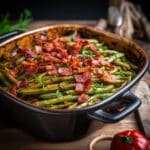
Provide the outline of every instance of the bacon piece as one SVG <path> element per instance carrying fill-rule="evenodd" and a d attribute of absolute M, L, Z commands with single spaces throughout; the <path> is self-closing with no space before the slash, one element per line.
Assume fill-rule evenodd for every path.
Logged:
<path fill-rule="evenodd" d="M 97 76 L 102 76 L 103 74 L 103 70 L 102 70 L 99 68 L 91 68 L 94 74 L 99 75 Z"/>
<path fill-rule="evenodd" d="M 26 80 L 22 80 L 24 81 L 18 81 L 15 86 L 16 86 L 16 89 L 20 88 L 24 88 L 28 87 L 28 81 Z"/>
<path fill-rule="evenodd" d="M 43 60 L 47 62 L 53 62 L 60 63 L 61 61 L 61 60 L 53 56 L 52 56 L 48 53 L 44 53 L 43 56 Z"/>
<path fill-rule="evenodd" d="M 62 48 L 58 48 L 56 49 L 57 51 L 57 57 L 60 58 L 66 58 L 68 55 L 67 50 Z"/>
<path fill-rule="evenodd" d="M 89 67 L 78 67 L 77 70 L 79 73 L 88 72 L 89 71 Z"/>
<path fill-rule="evenodd" d="M 86 79 L 83 74 L 79 74 L 81 75 L 75 75 L 75 81 L 78 83 L 85 83 L 86 81 Z"/>
<path fill-rule="evenodd" d="M 26 88 L 24 87 L 28 87 L 28 81 L 27 80 L 23 80 L 22 82 L 21 80 L 20 87 Z"/>
<path fill-rule="evenodd" d="M 88 46 L 88 47 L 91 51 L 96 52 L 98 50 L 94 44 L 93 43 L 89 43 Z"/>
<path fill-rule="evenodd" d="M 42 41 L 46 41 L 48 39 L 46 35 L 42 34 L 44 35 L 40 35 L 42 36 L 40 37 Z"/>
<path fill-rule="evenodd" d="M 92 84 L 92 80 L 91 77 L 90 78 L 86 80 L 85 85 L 84 83 L 85 89 L 83 90 L 87 91 L 91 88 Z"/>
<path fill-rule="evenodd" d="M 38 66 L 36 62 L 24 61 L 23 61 L 20 67 L 28 74 L 31 75 L 36 74 L 38 71 Z"/>
<path fill-rule="evenodd" d="M 68 40 L 64 37 L 60 37 L 59 40 L 61 42 L 66 43 L 67 41 Z"/>
<path fill-rule="evenodd" d="M 17 96 L 17 90 L 15 85 L 11 87 L 11 89 L 10 87 L 8 91 L 12 94 L 16 96 Z"/>
<path fill-rule="evenodd" d="M 19 72 L 17 68 L 14 68 L 9 70 L 11 75 L 15 77 L 17 77 L 17 76 Z"/>
<path fill-rule="evenodd" d="M 36 56 L 36 54 L 31 50 L 26 50 L 24 56 L 27 58 L 25 59 L 35 58 Z"/>
<path fill-rule="evenodd" d="M 35 48 L 35 50 L 37 54 L 41 54 L 42 52 L 42 46 L 36 45 Z"/>
<path fill-rule="evenodd" d="M 79 98 L 78 99 L 78 103 L 81 103 L 79 104 L 86 102 L 90 97 L 86 94 L 81 94 Z"/>
<path fill-rule="evenodd" d="M 86 60 L 86 64 L 92 66 L 92 67 L 97 66 L 101 66 L 99 65 L 109 67 L 113 67 L 113 64 L 110 63 L 105 60 L 104 59 L 104 58 L 100 56 L 97 56 Z"/>
<path fill-rule="evenodd" d="M 73 46 L 71 53 L 72 55 L 76 55 L 81 51 L 82 47 L 88 44 L 88 41 L 81 39 L 79 40 L 77 40 L 75 44 Z"/>
<path fill-rule="evenodd" d="M 86 72 L 80 74 L 79 75 L 75 75 L 75 81 L 80 83 L 84 83 L 88 80 L 92 78 L 91 77 L 90 73 Z"/>
<path fill-rule="evenodd" d="M 56 40 L 52 40 L 54 41 L 52 42 L 54 46 L 55 49 L 60 48 L 65 48 L 66 44 L 66 42 L 63 42 L 58 39 L 54 39 Z"/>
<path fill-rule="evenodd" d="M 48 72 L 49 75 L 56 75 L 57 73 L 57 68 L 53 65 L 46 65 L 45 67 Z"/>
<path fill-rule="evenodd" d="M 99 61 L 92 58 L 91 59 L 91 64 L 95 66 L 99 66 L 100 65 Z"/>
<path fill-rule="evenodd" d="M 80 67 L 81 59 L 77 57 L 73 56 L 67 59 L 70 61 L 68 62 L 69 66 L 73 69 L 78 69 L 76 68 Z"/>
<path fill-rule="evenodd" d="M 48 52 L 52 51 L 54 48 L 54 47 L 53 43 L 47 42 L 44 44 L 45 51 Z"/>
<path fill-rule="evenodd" d="M 101 75 L 100 79 L 107 83 L 112 83 L 112 84 L 116 83 L 116 79 L 115 75 L 111 75 L 111 74 L 105 71 L 104 70 L 102 77 Z"/>
<path fill-rule="evenodd" d="M 83 83 L 76 83 L 75 86 L 75 91 L 80 93 L 83 92 L 84 92 L 85 87 Z"/>
<path fill-rule="evenodd" d="M 75 81 L 78 83 L 82 84 L 84 88 L 84 90 L 83 88 L 81 92 L 86 91 L 90 89 L 92 84 L 91 74 L 89 72 L 85 72 L 79 75 L 75 75 Z M 78 93 L 78 90 L 77 91 Z"/>
<path fill-rule="evenodd" d="M 106 61 L 102 58 L 100 57 L 98 60 L 101 65 L 108 67 L 112 67 L 114 66 L 110 63 Z"/>
<path fill-rule="evenodd" d="M 72 75 L 72 69 L 63 67 L 59 67 L 61 68 L 58 68 L 58 73 L 62 76 L 67 76 Z"/>
<path fill-rule="evenodd" d="M 73 37 L 73 41 L 75 42 L 79 40 L 80 40 L 80 34 L 75 34 L 77 35 Z"/>

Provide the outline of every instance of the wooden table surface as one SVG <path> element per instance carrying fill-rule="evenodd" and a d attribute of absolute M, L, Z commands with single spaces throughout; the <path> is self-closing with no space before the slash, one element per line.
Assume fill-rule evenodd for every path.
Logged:
<path fill-rule="evenodd" d="M 109 136 L 114 134 L 117 132 L 122 131 L 128 129 L 140 129 L 136 118 L 137 114 L 137 112 L 135 112 L 130 115 L 121 121 L 113 124 L 106 124 L 96 121 L 92 121 L 92 123 L 88 131 L 85 136 L 82 139 L 70 142 L 58 143 L 51 143 L 31 136 L 20 129 L 16 125 L 11 122 L 10 118 L 5 118 L 1 113 L 0 116 L 0 150 L 88 150 L 88 146 L 90 141 L 94 138 L 100 135 L 104 135 Z M 139 112 L 144 110 L 141 108 L 146 108 L 148 103 L 150 106 L 150 76 L 148 72 L 145 75 L 136 86 L 132 89 L 133 93 L 142 99 L 142 105 L 139 109 Z M 33 23 L 29 25 L 29 29 L 37 28 L 43 26 L 53 24 L 64 23 L 64 21 L 41 21 L 37 22 L 33 22 Z M 101 142 L 95 145 L 94 149 L 97 150 L 108 150 L 109 148 L 109 142 L 107 141 L 105 142 Z M 93 26 L 96 25 L 97 21 L 91 20 L 93 21 L 70 21 L 71 23 L 75 23 L 88 24 Z M 145 42 L 145 43 L 137 41 L 141 44 L 141 46 L 148 50 L 149 48 L 150 50 L 150 43 Z M 149 123 L 149 127 L 150 129 L 150 125 Z"/>

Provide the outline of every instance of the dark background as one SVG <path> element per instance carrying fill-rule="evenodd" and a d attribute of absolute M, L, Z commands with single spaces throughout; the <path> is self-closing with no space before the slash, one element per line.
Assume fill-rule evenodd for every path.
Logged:
<path fill-rule="evenodd" d="M 102 17 L 106 18 L 107 16 L 107 12 L 108 0 L 0 0 L 0 16 L 2 16 L 8 12 L 10 12 L 12 21 L 13 20 L 18 18 L 20 13 L 26 8 L 28 8 L 32 13 L 34 20 L 49 20 L 47 19 L 56 20 L 82 20 L 87 20 L 94 19 L 92 20 L 98 19 Z M 142 8 L 142 9 L 149 19 L 150 17 L 149 1 L 147 0 L 130 0 L 136 4 L 140 4 Z"/>

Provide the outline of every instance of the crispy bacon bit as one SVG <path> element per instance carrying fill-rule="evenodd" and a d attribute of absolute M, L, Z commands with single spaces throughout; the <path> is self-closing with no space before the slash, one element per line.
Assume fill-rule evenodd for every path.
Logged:
<path fill-rule="evenodd" d="M 77 35 L 73 37 L 73 41 L 75 42 L 79 40 L 80 39 L 80 35 L 79 34 L 75 34 Z"/>
<path fill-rule="evenodd" d="M 38 71 L 38 64 L 37 66 L 36 62 L 24 61 L 23 61 L 21 65 L 21 67 L 27 74 L 32 75 L 37 73 Z"/>
<path fill-rule="evenodd" d="M 83 83 L 87 80 L 83 77 L 85 76 L 81 74 L 82 75 L 75 75 L 75 81 L 78 83 Z"/>
<path fill-rule="evenodd" d="M 48 52 L 52 51 L 54 48 L 54 47 L 53 43 L 47 42 L 44 44 L 45 51 Z"/>
<path fill-rule="evenodd" d="M 91 87 L 92 81 L 91 76 L 89 72 L 83 72 L 85 73 L 81 73 L 80 75 L 75 75 L 75 80 L 76 82 L 81 84 L 81 82 L 84 87 L 84 89 L 81 89 L 84 91 L 79 91 L 82 92 L 89 90 Z M 78 91 L 77 89 L 77 92 L 80 92 Z"/>
<path fill-rule="evenodd" d="M 42 52 L 42 46 L 36 45 L 35 48 L 35 50 L 37 54 L 41 54 Z"/>
<path fill-rule="evenodd" d="M 86 102 L 89 98 L 90 97 L 86 94 L 81 94 L 79 98 L 78 99 L 78 103 L 81 103 L 79 104 Z"/>
<path fill-rule="evenodd" d="M 78 73 L 88 72 L 89 71 L 89 67 L 81 67 L 83 68 L 79 67 L 77 69 Z"/>
<path fill-rule="evenodd" d="M 57 57 L 60 58 L 66 58 L 68 55 L 67 50 L 62 48 L 57 48 L 58 53 L 57 51 Z"/>
<path fill-rule="evenodd" d="M 96 46 L 92 43 L 90 43 L 89 42 L 88 47 L 91 51 L 96 52 L 97 50 Z"/>
<path fill-rule="evenodd" d="M 58 39 L 54 39 L 56 40 L 52 40 L 54 41 L 52 42 L 54 46 L 55 49 L 62 48 L 64 49 L 66 45 L 66 42 L 62 42 Z"/>
<path fill-rule="evenodd" d="M 68 63 L 71 68 L 74 69 L 78 69 L 76 68 L 80 67 L 81 59 L 78 57 L 71 56 L 73 57 L 68 57 L 68 61 L 70 61 Z"/>
<path fill-rule="evenodd" d="M 92 58 L 91 59 L 91 64 L 95 66 L 99 66 L 100 65 L 99 61 Z"/>
<path fill-rule="evenodd" d="M 66 43 L 67 41 L 68 40 L 64 37 L 60 37 L 59 40 L 61 42 Z"/>
<path fill-rule="evenodd" d="M 106 61 L 101 57 L 100 56 L 98 60 L 99 62 L 102 66 L 112 67 L 114 66 L 110 63 Z"/>
<path fill-rule="evenodd" d="M 58 68 L 58 73 L 62 76 L 67 76 L 72 75 L 72 69 L 63 67 L 59 67 L 61 68 Z"/>
<path fill-rule="evenodd" d="M 28 87 L 28 81 L 27 80 L 23 80 L 22 82 L 21 80 L 20 87 L 25 87 L 23 88 Z"/>
<path fill-rule="evenodd" d="M 75 81 L 80 83 L 84 83 L 88 80 L 92 78 L 91 77 L 90 73 L 86 72 L 80 74 L 79 75 L 75 75 Z"/>
<path fill-rule="evenodd" d="M 45 67 L 48 72 L 49 75 L 56 75 L 57 73 L 57 68 L 53 65 L 46 65 Z"/>
<path fill-rule="evenodd" d="M 82 47 L 88 44 L 88 41 L 81 39 L 79 40 L 77 40 L 75 44 L 74 44 L 72 49 L 71 54 L 75 56 L 76 55 L 81 51 Z"/>
<path fill-rule="evenodd" d="M 46 41 L 48 39 L 46 35 L 41 35 L 41 39 L 42 41 Z"/>
<path fill-rule="evenodd" d="M 105 82 L 114 84 L 115 82 L 116 84 L 116 79 L 115 75 L 111 75 L 111 74 L 105 71 L 104 71 L 102 76 L 99 78 Z"/>
<path fill-rule="evenodd" d="M 17 77 L 18 73 L 19 72 L 17 68 L 12 68 L 14 69 L 9 70 L 11 75 L 15 77 Z"/>
<path fill-rule="evenodd" d="M 16 86 L 16 89 L 20 88 L 24 88 L 28 87 L 28 81 L 26 80 L 22 80 L 24 81 L 18 81 L 15 86 Z"/>
<path fill-rule="evenodd" d="M 83 83 L 76 83 L 75 86 L 75 91 L 79 93 L 82 93 L 84 91 L 85 87 Z"/>
<path fill-rule="evenodd" d="M 26 50 L 24 56 L 28 59 L 37 57 L 36 56 L 36 54 L 31 50 Z"/>
<path fill-rule="evenodd" d="M 61 60 L 53 56 L 52 56 L 48 53 L 44 53 L 43 56 L 43 60 L 47 62 L 54 62 L 58 63 L 62 61 Z"/>
<path fill-rule="evenodd" d="M 97 68 L 91 68 L 94 74 L 101 76 L 103 75 L 103 71 L 101 69 Z"/>
<path fill-rule="evenodd" d="M 113 67 L 113 64 L 110 63 L 105 60 L 104 59 L 104 58 L 100 56 L 96 56 L 89 59 L 86 59 L 85 64 L 88 65 L 93 66 L 91 67 L 104 66 L 109 67 Z"/>
<path fill-rule="evenodd" d="M 16 96 L 17 96 L 17 90 L 15 85 L 13 85 L 8 91 L 12 94 Z"/>

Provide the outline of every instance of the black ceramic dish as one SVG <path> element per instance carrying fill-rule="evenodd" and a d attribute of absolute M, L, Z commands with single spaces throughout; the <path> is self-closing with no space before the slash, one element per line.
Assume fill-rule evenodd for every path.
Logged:
<path fill-rule="evenodd" d="M 0 104 L 8 111 L 10 116 L 19 126 L 33 135 L 44 138 L 51 141 L 68 141 L 76 139 L 84 135 L 85 134 L 92 119 L 96 119 L 96 120 L 110 123 L 119 121 L 138 108 L 142 101 L 129 91 L 129 90 L 143 75 L 147 69 L 149 60 L 147 54 L 138 46 L 134 43 L 126 39 L 122 38 L 118 36 L 105 31 L 82 25 L 56 25 L 54 26 L 46 27 L 25 33 L 12 38 L 0 44 L 0 57 L 2 57 L 5 53 L 9 54 L 11 50 L 16 46 L 30 46 L 29 42 L 32 42 L 33 36 L 38 36 L 41 31 L 47 31 L 48 35 L 53 37 L 58 36 L 71 31 L 77 30 L 83 34 L 95 38 L 97 38 L 101 41 L 107 44 L 112 48 L 118 49 L 122 49 L 129 58 L 138 63 L 140 67 L 137 75 L 129 84 L 112 96 L 101 102 L 95 105 L 87 107 L 81 109 L 71 110 L 48 110 L 30 105 L 20 99 L 15 97 L 12 95 L 7 93 L 0 87 Z M 125 108 L 120 112 L 113 113 L 109 111 L 104 111 L 104 108 L 109 107 L 111 108 L 112 103 L 117 109 L 119 103 L 128 102 Z M 9 37 L 8 33 L 7 36 L 2 37 Z M 11 37 L 13 34 L 11 32 Z"/>

